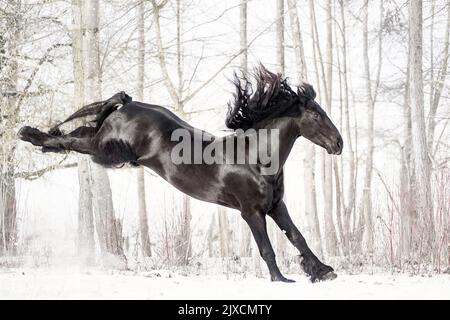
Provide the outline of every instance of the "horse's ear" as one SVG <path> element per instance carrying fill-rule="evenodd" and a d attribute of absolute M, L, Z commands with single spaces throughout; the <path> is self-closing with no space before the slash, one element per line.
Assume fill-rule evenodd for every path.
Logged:
<path fill-rule="evenodd" d="M 316 97 L 316 93 L 312 85 L 308 84 L 309 83 L 302 82 L 297 88 L 297 93 L 300 99 L 305 99 L 305 101 L 310 100 L 314 100 Z"/>
<path fill-rule="evenodd" d="M 132 97 L 127 94 L 123 91 L 120 92 L 120 97 L 123 102 L 123 104 L 124 104 L 128 103 L 132 101 Z"/>

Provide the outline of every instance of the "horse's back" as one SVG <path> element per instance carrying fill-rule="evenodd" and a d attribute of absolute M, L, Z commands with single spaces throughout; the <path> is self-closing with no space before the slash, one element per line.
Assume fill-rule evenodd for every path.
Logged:
<path fill-rule="evenodd" d="M 139 158 L 144 157 L 148 158 L 165 151 L 171 150 L 174 142 L 171 139 L 172 133 L 178 129 L 184 129 L 192 132 L 194 128 L 167 109 L 161 106 L 134 101 L 130 101 L 113 112 L 104 120 L 95 137 L 94 142 L 99 150 L 104 159 L 99 162 L 106 166 L 113 166 L 128 162 L 136 162 Z M 121 158 L 120 153 L 126 155 Z"/>
<path fill-rule="evenodd" d="M 184 128 L 189 130 L 193 130 L 193 127 L 185 121 L 180 118 L 175 114 L 168 109 L 164 107 L 157 105 L 144 103 L 135 101 L 131 101 L 118 110 L 117 111 L 119 114 L 126 115 L 127 120 L 140 122 L 144 122 L 151 124 L 157 125 L 165 130 L 170 129 Z"/>

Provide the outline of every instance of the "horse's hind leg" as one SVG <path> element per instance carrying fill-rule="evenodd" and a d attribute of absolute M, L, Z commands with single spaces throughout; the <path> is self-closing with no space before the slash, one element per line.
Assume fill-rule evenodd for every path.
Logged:
<path fill-rule="evenodd" d="M 42 146 L 44 152 L 50 152 L 73 151 L 86 154 L 93 154 L 92 139 L 95 133 L 95 128 L 81 127 L 66 135 L 62 135 L 54 136 L 46 133 L 34 128 L 27 126 L 20 129 L 18 135 L 21 140 L 29 142 L 36 146 Z"/>
<path fill-rule="evenodd" d="M 308 246 L 304 238 L 293 222 L 283 201 L 280 201 L 278 205 L 269 213 L 269 215 L 286 235 L 290 241 L 299 251 L 303 259 L 302 260 L 301 265 L 306 273 L 311 276 L 311 281 L 314 282 L 317 280 L 330 280 L 336 278 L 333 268 L 322 263 L 313 253 Z"/>
<path fill-rule="evenodd" d="M 265 215 L 259 213 L 251 214 L 247 214 L 243 213 L 242 216 L 249 226 L 256 241 L 261 256 L 267 264 L 271 277 L 271 281 L 295 282 L 294 281 L 286 278 L 282 275 L 276 263 L 275 254 L 269 239 L 267 231 Z"/>
<path fill-rule="evenodd" d="M 93 137 L 96 134 L 97 130 L 93 127 L 89 127 L 81 126 L 73 131 L 64 136 L 66 137 L 83 138 Z M 64 148 L 56 147 L 43 146 L 42 148 L 42 152 L 46 153 L 47 152 L 62 153 L 66 151 Z M 63 134 L 58 129 L 54 130 L 49 131 L 49 135 L 56 137 L 63 136 Z"/>

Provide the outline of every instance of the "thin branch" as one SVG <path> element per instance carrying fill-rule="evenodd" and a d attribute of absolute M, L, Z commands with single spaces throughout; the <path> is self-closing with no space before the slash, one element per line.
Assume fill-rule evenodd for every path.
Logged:
<path fill-rule="evenodd" d="M 43 57 L 41 58 L 28 79 L 23 90 L 23 94 L 20 97 L 18 101 L 16 106 L 17 110 L 19 109 L 22 102 L 28 90 L 31 86 L 35 77 L 43 64 L 48 61 L 50 61 L 49 59 L 50 53 L 54 50 L 58 48 L 67 46 L 71 46 L 71 44 L 57 43 L 49 47 L 46 51 Z"/>
<path fill-rule="evenodd" d="M 169 73 L 167 67 L 166 56 L 162 41 L 160 19 L 160 10 L 168 1 L 162 1 L 164 2 L 158 5 L 155 0 L 152 0 L 154 20 L 155 27 L 156 39 L 158 50 L 158 55 L 160 67 L 163 74 L 165 84 L 169 92 L 172 101 L 178 105 L 181 97 L 179 97 L 176 89 L 171 79 L 170 78 Z"/>
<path fill-rule="evenodd" d="M 27 180 L 35 180 L 41 177 L 46 173 L 55 170 L 59 169 L 63 169 L 77 167 L 79 163 L 74 163 L 64 164 L 63 166 L 62 162 L 66 161 L 67 156 L 57 163 L 36 171 L 30 172 L 24 171 L 26 172 L 17 172 L 14 176 L 15 178 L 19 178 Z"/>
<path fill-rule="evenodd" d="M 383 185 L 386 191 L 387 192 L 390 199 L 399 215 L 401 215 L 401 212 L 396 203 L 389 188 L 381 175 L 381 174 L 377 168 L 374 168 L 376 173 Z"/>
<path fill-rule="evenodd" d="M 244 52 L 249 49 L 254 42 L 268 30 L 277 22 L 277 19 L 270 24 L 260 32 L 250 41 L 246 47 L 241 49 L 236 53 L 231 56 L 229 60 L 216 71 L 210 78 L 196 89 L 189 95 L 182 100 L 182 103 L 186 103 L 190 100 L 212 81 L 229 65 L 239 56 Z"/>

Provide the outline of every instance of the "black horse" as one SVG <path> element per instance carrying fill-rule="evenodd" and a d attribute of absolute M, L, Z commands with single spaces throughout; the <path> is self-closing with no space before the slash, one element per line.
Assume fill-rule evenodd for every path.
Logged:
<path fill-rule="evenodd" d="M 270 216 L 298 250 L 302 259 L 301 265 L 312 282 L 336 278 L 333 268 L 322 263 L 309 248 L 304 238 L 292 221 L 283 199 L 283 166 L 296 139 L 301 136 L 326 149 L 329 154 L 341 154 L 343 146 L 341 135 L 322 108 L 314 101 L 316 94 L 309 84 L 301 84 L 295 93 L 281 75 L 272 73 L 262 66 L 255 71 L 256 87 L 253 93 L 251 83 L 244 79 L 235 79 L 236 90 L 235 99 L 229 107 L 226 124 L 230 129 L 252 129 L 257 132 L 262 129 L 279 130 L 279 142 L 272 146 L 272 153 L 277 152 L 279 156 L 279 166 L 274 174 L 262 174 L 266 165 L 260 162 L 239 164 L 222 163 L 204 164 L 174 163 L 171 158 L 172 149 L 178 144 L 170 137 L 175 130 L 180 129 L 193 133 L 197 130 L 168 110 L 160 106 L 136 102 L 122 91 L 108 100 L 85 106 L 68 118 L 65 122 L 85 116 L 96 116 L 93 120 L 65 135 L 58 128 L 61 123 L 46 133 L 28 126 L 21 128 L 18 134 L 20 139 L 42 147 L 44 152 L 62 152 L 73 151 L 91 155 L 94 161 L 106 167 L 114 167 L 129 163 L 149 167 L 178 189 L 195 198 L 239 210 L 243 219 L 247 222 L 256 241 L 261 255 L 268 267 L 272 281 L 292 282 L 282 275 L 276 263 L 275 254 L 270 242 L 266 227 L 266 215 Z M 237 132 L 225 137 L 217 137 L 202 131 L 216 144 L 224 144 L 228 141 L 240 138 Z M 192 142 L 197 143 L 198 135 L 192 134 Z M 202 149 L 206 148 L 208 143 L 201 141 Z M 255 146 L 245 145 L 248 151 Z"/>

